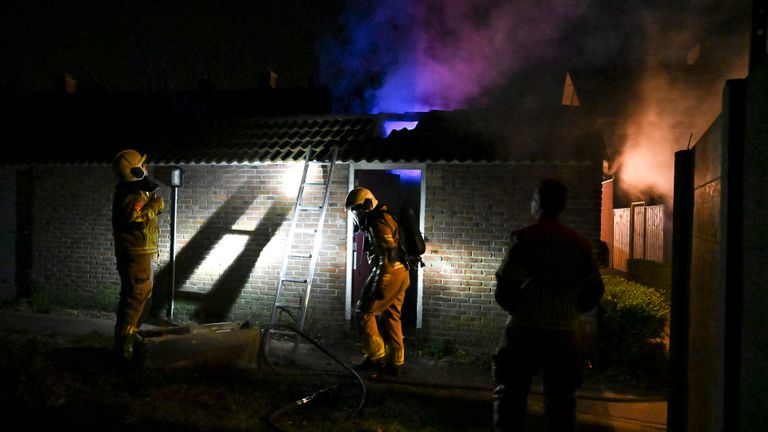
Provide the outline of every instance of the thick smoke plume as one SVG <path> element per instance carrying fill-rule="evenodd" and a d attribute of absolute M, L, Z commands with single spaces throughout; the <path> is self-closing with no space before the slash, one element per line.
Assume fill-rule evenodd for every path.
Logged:
<path fill-rule="evenodd" d="M 611 130 L 603 131 L 609 145 L 605 174 L 614 175 L 624 196 L 633 200 L 659 199 L 671 205 L 673 182 L 674 152 L 695 143 L 719 115 L 725 80 L 746 77 L 751 4 L 745 0 L 692 0 L 676 2 L 657 0 L 546 0 L 505 1 L 499 0 L 367 0 L 351 2 L 338 27 L 321 45 L 321 77 L 333 87 L 336 112 L 355 113 L 405 112 L 483 107 L 487 102 L 523 105 L 514 97 L 503 95 L 516 85 L 540 97 L 545 92 L 543 75 L 555 71 L 564 79 L 565 71 L 572 69 L 581 73 L 573 80 L 584 112 L 598 113 L 593 125 L 609 125 Z M 607 79 L 615 82 L 597 94 L 581 91 L 601 86 Z M 546 94 L 546 103 L 559 104 L 558 95 Z M 603 77 L 603 71 L 622 71 L 612 77 Z"/>
<path fill-rule="evenodd" d="M 656 197 L 671 205 L 674 179 L 674 153 L 695 144 L 722 111 L 722 90 L 727 79 L 744 78 L 747 74 L 749 18 L 744 4 L 733 2 L 700 2 L 684 11 L 673 11 L 668 8 L 644 9 L 641 15 L 645 39 L 642 68 L 635 90 L 637 98 L 627 106 L 626 118 L 617 131 L 621 137 L 608 173 L 615 172 L 622 190 L 632 200 L 644 200 L 650 197 Z"/>
<path fill-rule="evenodd" d="M 351 2 L 339 28 L 321 47 L 321 74 L 325 82 L 332 83 L 338 111 L 369 112 L 395 112 L 426 111 L 430 109 L 458 109 L 482 103 L 485 96 L 519 70 L 539 60 L 556 54 L 558 41 L 569 22 L 582 13 L 587 0 L 530 0 L 513 2 L 494 0 L 402 0 L 383 2 L 369 1 Z"/>

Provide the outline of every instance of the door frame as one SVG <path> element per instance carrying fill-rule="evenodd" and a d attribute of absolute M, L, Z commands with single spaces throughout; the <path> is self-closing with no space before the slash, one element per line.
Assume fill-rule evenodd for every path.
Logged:
<path fill-rule="evenodd" d="M 425 219 L 426 177 L 426 164 L 405 163 L 401 164 L 391 163 L 382 163 L 361 162 L 357 163 L 350 163 L 349 167 L 348 186 L 348 190 L 354 189 L 355 170 L 389 170 L 406 169 L 421 170 L 421 175 L 419 206 L 419 229 L 424 232 Z M 351 321 L 353 304 L 351 304 L 352 296 L 352 288 L 353 244 L 354 240 L 353 223 L 351 215 L 347 212 L 346 266 L 345 309 L 345 318 Z M 417 268 L 416 327 L 418 329 L 422 328 L 423 304 L 423 273 L 422 268 Z"/>

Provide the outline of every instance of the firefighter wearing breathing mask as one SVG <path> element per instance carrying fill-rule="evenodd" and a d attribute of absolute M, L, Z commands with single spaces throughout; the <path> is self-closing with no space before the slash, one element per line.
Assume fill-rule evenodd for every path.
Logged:
<path fill-rule="evenodd" d="M 112 212 L 113 237 L 117 269 L 121 283 L 114 330 L 114 348 L 120 360 L 132 360 L 134 339 L 145 307 L 152 293 L 153 285 L 153 262 L 158 253 L 158 239 L 159 235 L 158 216 L 162 211 L 164 206 L 163 198 L 155 194 L 158 184 L 149 177 L 145 155 L 130 149 L 119 152 L 113 159 L 113 168 L 118 180 L 114 190 Z"/>
<path fill-rule="evenodd" d="M 363 231 L 365 236 L 366 251 L 372 268 L 356 307 L 360 322 L 360 329 L 363 336 L 363 351 L 364 357 L 361 363 L 355 365 L 355 369 L 393 376 L 398 376 L 404 363 L 405 357 L 401 318 L 401 310 L 410 281 L 409 272 L 405 265 L 398 246 L 400 232 L 397 222 L 387 211 L 387 206 L 379 203 L 370 190 L 363 187 L 357 187 L 348 193 L 345 204 L 346 209 L 351 212 L 356 229 Z"/>

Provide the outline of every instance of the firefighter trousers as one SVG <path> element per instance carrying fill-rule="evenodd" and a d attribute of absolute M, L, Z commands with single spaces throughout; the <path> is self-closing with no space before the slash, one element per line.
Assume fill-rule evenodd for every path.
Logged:
<path fill-rule="evenodd" d="M 373 287 L 369 280 L 363 292 L 358 306 L 360 315 L 360 329 L 363 335 L 363 354 L 372 361 L 379 361 L 383 359 L 389 364 L 395 366 L 400 366 L 404 364 L 404 347 L 401 318 L 401 311 L 407 289 L 410 285 L 410 276 L 408 270 L 402 267 L 393 271 L 383 273 L 377 287 Z"/>
<path fill-rule="evenodd" d="M 117 268 L 121 282 L 120 292 L 116 315 L 116 321 L 114 329 L 114 346 L 116 351 L 123 356 L 130 359 L 132 355 L 132 347 L 134 335 L 138 329 L 144 309 L 151 295 L 153 287 L 153 254 L 138 254 L 117 257 Z"/>

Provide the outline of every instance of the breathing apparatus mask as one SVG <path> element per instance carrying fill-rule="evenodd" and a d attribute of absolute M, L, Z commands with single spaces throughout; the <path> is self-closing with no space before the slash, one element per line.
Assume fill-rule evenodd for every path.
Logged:
<path fill-rule="evenodd" d="M 350 211 L 352 215 L 354 232 L 357 232 L 366 228 L 367 226 L 367 221 L 366 212 L 362 203 L 351 208 L 350 207 Z"/>
<path fill-rule="evenodd" d="M 353 219 L 355 233 L 356 232 L 367 227 L 366 214 L 378 206 L 378 201 L 369 189 L 362 187 L 356 187 L 348 193 L 345 202 L 346 209 L 351 212 Z"/>

